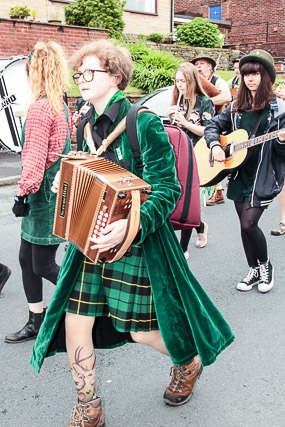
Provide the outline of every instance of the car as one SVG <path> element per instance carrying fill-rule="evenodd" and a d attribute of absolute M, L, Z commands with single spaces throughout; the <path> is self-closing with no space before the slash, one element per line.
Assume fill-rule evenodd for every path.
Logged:
<path fill-rule="evenodd" d="M 157 89 L 144 96 L 134 103 L 137 105 L 141 105 L 145 106 L 156 113 L 161 119 L 164 124 L 170 124 L 169 117 L 168 119 L 167 111 L 171 104 L 173 90 L 173 86 L 168 86 L 158 89 Z"/>

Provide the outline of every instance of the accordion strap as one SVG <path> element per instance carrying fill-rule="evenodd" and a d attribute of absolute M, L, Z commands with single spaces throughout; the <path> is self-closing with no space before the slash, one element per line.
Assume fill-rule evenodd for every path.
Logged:
<path fill-rule="evenodd" d="M 96 151 L 96 149 L 92 135 L 92 127 L 91 123 L 87 122 L 84 129 L 84 136 L 87 144 L 90 150 L 91 154 L 94 154 L 98 156 L 102 155 L 102 153 L 106 151 L 109 145 L 120 135 L 126 130 L 126 117 L 124 117 L 118 124 L 114 130 L 103 140 L 101 145 Z M 149 112 L 153 114 L 157 114 L 154 112 L 144 107 L 140 107 L 142 108 L 136 113 L 139 114 L 143 112 Z"/>
<path fill-rule="evenodd" d="M 130 247 L 138 232 L 140 224 L 140 191 L 138 190 L 131 191 L 132 197 L 132 204 L 128 218 L 127 231 L 123 242 L 120 248 L 116 253 L 113 259 L 107 262 L 114 262 L 122 258 Z"/>
<path fill-rule="evenodd" d="M 110 144 L 121 134 L 125 131 L 126 127 L 126 117 L 124 117 L 119 123 L 113 131 L 109 134 L 107 138 L 102 141 L 102 145 L 96 150 L 96 149 L 92 135 L 92 126 L 89 122 L 85 124 L 84 132 L 84 136 L 87 144 L 91 153 L 96 155 L 99 156 L 104 152 L 105 152 Z"/>
<path fill-rule="evenodd" d="M 89 148 L 91 154 L 97 154 L 96 148 L 94 142 L 92 135 L 92 125 L 88 122 L 87 122 L 84 128 L 84 136 L 87 144 Z"/>

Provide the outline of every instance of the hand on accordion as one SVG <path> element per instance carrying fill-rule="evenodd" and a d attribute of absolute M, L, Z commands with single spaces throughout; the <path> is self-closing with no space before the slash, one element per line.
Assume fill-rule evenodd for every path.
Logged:
<path fill-rule="evenodd" d="M 60 171 L 58 171 L 55 176 L 51 189 L 52 192 L 57 193 L 58 193 L 59 189 L 60 177 Z"/>
<path fill-rule="evenodd" d="M 127 231 L 127 225 L 128 219 L 121 219 L 108 225 L 103 229 L 99 233 L 98 237 L 94 234 L 89 240 L 95 244 L 90 247 L 92 250 L 98 250 L 101 252 L 107 251 L 113 248 L 118 245 L 123 241 Z"/>

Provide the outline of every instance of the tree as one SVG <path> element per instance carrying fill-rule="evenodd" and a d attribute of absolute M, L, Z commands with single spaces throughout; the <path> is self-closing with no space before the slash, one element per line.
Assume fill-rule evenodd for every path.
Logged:
<path fill-rule="evenodd" d="M 203 18 L 194 18 L 192 21 L 179 25 L 176 30 L 176 34 L 178 43 L 180 43 L 192 46 L 199 47 L 214 48 L 221 47 L 223 36 L 219 29 L 217 25 L 210 23 L 207 19 Z"/>
<path fill-rule="evenodd" d="M 114 38 L 118 39 L 122 38 L 124 28 L 125 24 L 122 18 L 126 1 L 127 0 L 77 0 L 76 2 L 65 7 L 65 19 L 67 24 L 72 25 L 102 28 L 107 29 L 109 38 Z"/>

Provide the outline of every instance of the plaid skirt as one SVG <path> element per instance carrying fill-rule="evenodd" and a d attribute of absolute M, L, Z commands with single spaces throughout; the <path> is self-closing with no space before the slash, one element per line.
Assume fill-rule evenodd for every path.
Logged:
<path fill-rule="evenodd" d="M 121 332 L 159 330 L 154 304 L 153 297 L 144 257 L 140 246 L 133 246 L 130 256 L 121 259 L 114 263 L 95 264 L 85 258 L 82 269 L 71 295 L 67 307 L 65 311 L 80 315 L 100 317 L 98 316 L 107 316 L 111 317 L 115 329 Z"/>

